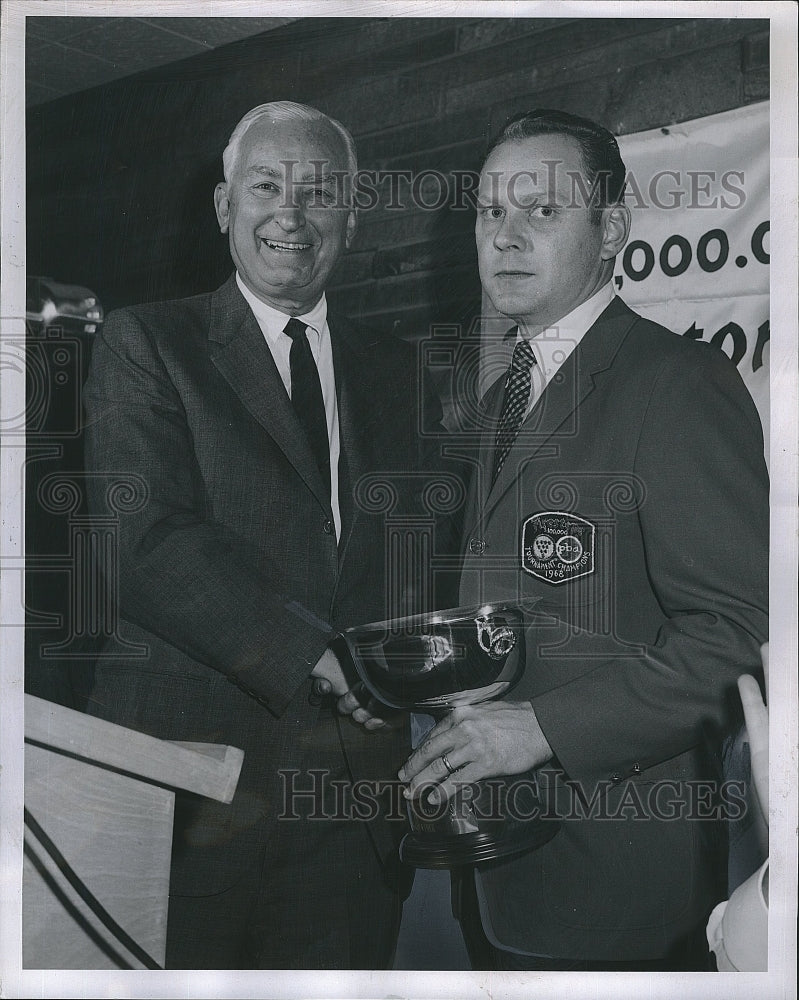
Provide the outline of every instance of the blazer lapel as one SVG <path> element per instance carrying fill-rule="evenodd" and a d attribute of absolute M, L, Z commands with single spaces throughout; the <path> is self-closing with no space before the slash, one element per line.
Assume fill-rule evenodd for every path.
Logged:
<path fill-rule="evenodd" d="M 479 409 L 482 427 L 475 451 L 470 456 L 470 475 L 463 521 L 463 536 L 464 544 L 470 537 L 480 534 L 479 526 L 490 496 L 496 431 L 504 399 L 504 387 L 507 375 L 503 374 L 489 386 L 479 403 Z"/>
<path fill-rule="evenodd" d="M 339 421 L 340 454 L 339 465 L 339 503 L 342 525 L 339 545 L 340 561 L 343 560 L 357 517 L 357 506 L 354 501 L 353 491 L 358 481 L 368 470 L 368 457 L 366 451 L 366 443 L 369 437 L 368 428 L 373 417 L 374 403 L 362 390 L 363 381 L 361 373 L 366 362 L 348 337 L 346 321 L 339 316 L 328 314 L 328 324 L 331 336 Z"/>
<path fill-rule="evenodd" d="M 594 389 L 596 377 L 610 366 L 625 336 L 637 317 L 617 296 L 595 322 L 546 388 L 523 423 L 515 443 L 493 487 L 490 482 L 493 459 L 493 437 L 504 397 L 504 378 L 497 381 L 486 396 L 488 429 L 483 436 L 480 465 L 483 481 L 482 504 L 477 517 L 486 517 L 518 479 L 520 463 L 526 464 L 538 456 L 543 458 L 549 451 L 556 452 L 558 444 L 551 439 L 577 411 Z"/>
<path fill-rule="evenodd" d="M 324 507 L 328 506 L 326 493 L 314 458 L 281 379 L 270 350 L 251 310 L 238 289 L 234 275 L 212 296 L 209 338 L 213 363 L 252 415 L 270 435 Z"/>
<path fill-rule="evenodd" d="M 481 409 L 484 415 L 485 423 L 480 439 L 478 465 L 479 473 L 479 481 L 475 496 L 480 502 L 480 509 L 484 508 L 491 492 L 494 455 L 497 428 L 501 413 L 505 395 L 505 384 L 507 375 L 503 374 L 488 389 L 481 403 Z"/>

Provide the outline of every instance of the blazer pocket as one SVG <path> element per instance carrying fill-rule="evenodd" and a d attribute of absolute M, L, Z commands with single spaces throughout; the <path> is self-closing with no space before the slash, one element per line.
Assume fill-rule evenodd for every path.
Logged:
<path fill-rule="evenodd" d="M 601 927 L 606 931 L 629 931 L 649 929 L 678 920 L 688 911 L 694 901 L 698 844 L 694 819 L 666 815 L 657 782 L 639 781 L 626 783 L 610 793 L 601 814 L 592 819 L 578 813 L 566 820 L 542 866 L 543 897 L 553 918 L 561 923 L 585 930 Z"/>
<path fill-rule="evenodd" d="M 91 714 L 161 739 L 203 742 L 214 723 L 211 717 L 212 700 L 211 695 L 212 679 L 186 672 L 157 670 L 137 665 L 105 664 L 101 662 L 97 665 L 89 710 Z"/>

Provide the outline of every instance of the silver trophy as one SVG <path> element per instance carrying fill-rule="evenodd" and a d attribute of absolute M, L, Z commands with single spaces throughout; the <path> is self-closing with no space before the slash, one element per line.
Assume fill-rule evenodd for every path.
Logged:
<path fill-rule="evenodd" d="M 523 613 L 517 605 L 496 604 L 475 608 L 462 608 L 368 624 L 347 630 L 342 636 L 359 678 L 374 698 L 394 710 L 403 710 L 428 716 L 429 728 L 455 707 L 480 703 L 505 696 L 520 679 L 526 668 L 526 643 Z M 539 801 L 535 772 L 465 784 L 446 804 L 431 804 L 424 793 L 408 803 L 410 830 L 399 845 L 402 860 L 416 867 L 439 869 L 484 862 L 537 848 L 555 835 L 560 825 L 555 817 L 547 817 Z"/>

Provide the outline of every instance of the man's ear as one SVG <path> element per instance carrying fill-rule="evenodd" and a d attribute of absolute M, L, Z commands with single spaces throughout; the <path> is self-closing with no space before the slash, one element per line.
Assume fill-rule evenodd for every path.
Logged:
<path fill-rule="evenodd" d="M 604 230 L 601 256 L 603 260 L 610 260 L 617 256 L 625 245 L 629 236 L 631 221 L 629 208 L 623 204 L 617 204 L 603 209 L 603 218 L 602 222 Z"/>
<path fill-rule="evenodd" d="M 355 211 L 351 210 L 348 214 L 346 223 L 345 242 L 346 249 L 349 249 L 352 243 L 357 227 L 357 216 Z"/>
<path fill-rule="evenodd" d="M 227 183 L 221 182 L 216 185 L 214 192 L 214 203 L 217 217 L 221 233 L 227 233 L 229 225 L 229 215 L 230 205 L 227 190 Z"/>

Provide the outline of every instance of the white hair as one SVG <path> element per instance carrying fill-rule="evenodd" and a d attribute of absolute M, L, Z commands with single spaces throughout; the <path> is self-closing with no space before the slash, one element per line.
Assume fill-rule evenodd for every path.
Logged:
<path fill-rule="evenodd" d="M 238 159 L 242 139 L 251 126 L 263 118 L 267 118 L 273 122 L 298 121 L 325 121 L 341 136 L 346 151 L 348 172 L 353 179 L 357 173 L 357 156 L 354 140 L 351 134 L 341 123 L 313 107 L 289 101 L 277 101 L 263 104 L 253 108 L 243 116 L 234 129 L 223 153 L 223 165 L 225 181 L 230 181 Z"/>

